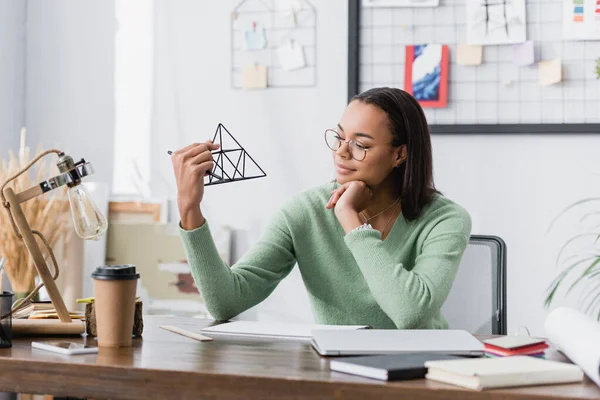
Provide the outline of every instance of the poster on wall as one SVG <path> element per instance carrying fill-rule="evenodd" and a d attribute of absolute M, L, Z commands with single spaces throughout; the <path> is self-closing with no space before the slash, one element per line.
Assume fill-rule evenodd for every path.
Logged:
<path fill-rule="evenodd" d="M 563 0 L 563 39 L 572 40 L 600 40 L 600 2 L 597 0 Z"/>
<path fill-rule="evenodd" d="M 424 45 L 414 45 L 406 47 L 405 89 L 408 93 L 412 94 L 422 107 L 429 108 L 441 108 L 447 106 L 449 51 L 447 45 L 433 44 L 426 44 Z"/>
<path fill-rule="evenodd" d="M 467 22 L 467 43 L 471 45 L 490 45 L 522 43 L 526 41 L 526 11 L 525 0 L 467 0 L 466 4 Z"/>
<path fill-rule="evenodd" d="M 363 0 L 361 4 L 365 7 L 435 7 L 439 5 L 439 0 Z"/>

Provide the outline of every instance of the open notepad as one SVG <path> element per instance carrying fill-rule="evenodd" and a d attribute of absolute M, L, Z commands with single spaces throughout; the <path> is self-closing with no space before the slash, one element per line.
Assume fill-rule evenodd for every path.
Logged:
<path fill-rule="evenodd" d="M 203 329 L 202 332 L 209 336 L 253 337 L 260 338 L 272 338 L 293 340 L 310 341 L 312 337 L 312 330 L 353 330 L 370 328 L 369 326 L 361 325 L 329 325 L 307 324 L 268 322 L 254 321 L 236 321 L 225 323 Z"/>

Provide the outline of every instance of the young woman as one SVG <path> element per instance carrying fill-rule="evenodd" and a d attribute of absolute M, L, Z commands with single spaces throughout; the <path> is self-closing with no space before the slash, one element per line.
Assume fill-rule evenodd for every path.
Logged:
<path fill-rule="evenodd" d="M 439 311 L 451 288 L 460 260 L 468 242 L 471 228 L 470 216 L 464 209 L 436 191 L 432 176 L 432 152 L 427 122 L 421 107 L 410 94 L 396 88 L 375 88 L 358 95 L 350 102 L 336 127 L 325 131 L 325 141 L 331 150 L 336 173 L 336 181 L 299 194 L 277 213 L 257 244 L 231 268 L 220 259 L 200 207 L 204 192 L 203 177 L 213 166 L 211 152 L 219 147 L 211 142 L 191 145 L 174 153 L 172 159 L 178 187 L 178 204 L 181 217 L 181 233 L 194 278 L 210 313 L 216 320 L 227 320 L 264 300 L 297 263 L 307 290 L 316 322 L 326 324 L 368 325 L 381 329 L 446 328 L 447 323 Z"/>

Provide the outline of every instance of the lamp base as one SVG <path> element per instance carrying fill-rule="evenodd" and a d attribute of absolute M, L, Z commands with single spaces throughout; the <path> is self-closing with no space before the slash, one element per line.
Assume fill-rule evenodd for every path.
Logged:
<path fill-rule="evenodd" d="M 82 320 L 74 320 L 70 322 L 62 322 L 57 319 L 47 319 L 43 320 L 27 319 L 12 319 L 12 331 L 13 337 L 30 335 L 80 335 L 85 333 L 85 322 Z"/>

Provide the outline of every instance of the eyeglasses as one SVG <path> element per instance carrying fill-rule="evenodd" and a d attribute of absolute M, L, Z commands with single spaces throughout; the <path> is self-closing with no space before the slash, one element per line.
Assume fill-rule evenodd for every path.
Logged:
<path fill-rule="evenodd" d="M 343 142 L 347 142 L 348 144 L 349 151 L 353 159 L 360 161 L 364 160 L 369 149 L 360 143 L 353 140 L 346 140 L 342 139 L 337 131 L 333 129 L 327 129 L 325 132 L 325 140 L 328 147 L 333 151 L 337 151 L 341 146 Z"/>

